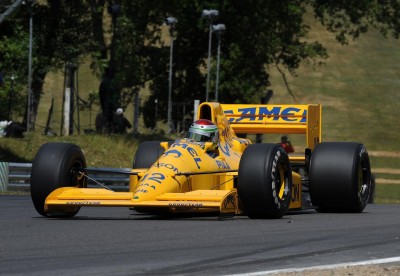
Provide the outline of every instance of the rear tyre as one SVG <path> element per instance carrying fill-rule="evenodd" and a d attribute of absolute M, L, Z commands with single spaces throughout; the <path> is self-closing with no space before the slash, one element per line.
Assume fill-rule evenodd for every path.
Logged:
<path fill-rule="evenodd" d="M 145 141 L 140 144 L 137 149 L 134 159 L 133 163 L 133 167 L 134 169 L 143 168 L 150 168 L 158 159 L 164 152 L 164 148 L 160 146 L 161 141 Z M 169 144 L 170 145 L 174 142 L 170 141 Z"/>
<path fill-rule="evenodd" d="M 281 218 L 287 212 L 290 203 L 292 186 L 292 179 L 291 166 L 287 154 L 279 145 L 273 144 L 253 144 L 246 148 L 241 158 L 238 175 L 238 192 L 240 201 L 243 206 L 245 213 L 251 218 Z"/>
<path fill-rule="evenodd" d="M 367 151 L 364 145 L 358 143 L 342 142 L 326 142 L 317 145 L 312 155 L 309 172 L 310 190 L 310 195 L 313 206 L 317 206 L 317 211 L 322 212 L 362 212 L 367 203 L 370 192 L 371 178 L 371 172 L 369 159 Z"/>
<path fill-rule="evenodd" d="M 78 169 L 86 168 L 86 160 L 80 148 L 76 145 L 68 143 L 47 143 L 40 148 L 35 157 L 32 165 L 30 185 L 31 191 L 31 197 L 36 210 L 41 216 L 62 217 L 72 217 L 76 215 L 81 207 L 77 206 L 62 206 L 58 209 L 50 212 L 44 210 L 45 200 L 49 194 L 58 188 L 63 187 L 86 187 L 86 178 L 75 171 Z"/>

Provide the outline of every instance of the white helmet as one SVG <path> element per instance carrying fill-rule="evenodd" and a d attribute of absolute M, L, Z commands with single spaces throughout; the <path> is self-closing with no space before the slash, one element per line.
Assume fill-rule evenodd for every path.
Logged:
<path fill-rule="evenodd" d="M 193 123 L 189 129 L 188 133 L 186 138 L 191 139 L 198 142 L 218 142 L 219 137 L 218 133 L 218 129 L 216 125 L 211 121 L 206 119 L 199 119 Z"/>
<path fill-rule="evenodd" d="M 123 113 L 123 109 L 122 108 L 118 108 L 116 111 L 117 116 L 118 115 L 122 115 Z"/>

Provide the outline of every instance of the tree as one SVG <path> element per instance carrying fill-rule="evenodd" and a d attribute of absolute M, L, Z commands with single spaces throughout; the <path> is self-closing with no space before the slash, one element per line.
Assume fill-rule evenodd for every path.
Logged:
<path fill-rule="evenodd" d="M 154 8 L 154 12 L 159 14 L 159 21 L 148 22 L 152 25 L 161 24 L 162 15 L 178 17 L 174 59 L 173 101 L 180 101 L 184 99 L 204 99 L 205 83 L 205 71 L 207 52 L 208 33 L 207 22 L 200 17 L 202 9 L 217 9 L 220 13 L 214 24 L 223 23 L 228 27 L 223 38 L 219 93 L 221 102 L 257 102 L 269 85 L 268 65 L 274 65 L 286 79 L 284 69 L 293 74 L 304 60 L 311 60 L 317 63 L 327 57 L 328 53 L 322 44 L 317 41 L 306 40 L 310 26 L 306 25 L 303 19 L 306 14 L 312 15 L 324 25 L 328 30 L 337 34 L 337 40 L 341 43 L 345 43 L 351 38 L 356 38 L 371 27 L 377 28 L 385 35 L 392 34 L 394 38 L 399 38 L 400 22 L 400 2 L 396 0 L 332 1 L 312 0 L 306 1 L 294 0 L 274 1 L 249 0 L 245 1 L 169 1 Z M 151 122 L 153 117 L 152 107 L 155 97 L 161 102 L 162 112 L 158 112 L 160 118 L 166 118 L 166 95 L 167 79 L 166 72 L 152 82 L 152 96 L 145 104 L 147 121 Z M 160 51 L 168 46 L 162 45 Z M 165 48 L 164 56 L 168 55 Z M 166 64 L 165 57 L 162 61 Z"/>
<path fill-rule="evenodd" d="M 121 1 L 117 2 L 98 0 L 88 0 L 90 7 L 92 22 L 92 30 L 95 42 L 95 50 L 91 53 L 95 60 L 96 68 L 102 73 L 106 69 L 112 72 L 114 88 L 120 100 L 120 106 L 124 108 L 131 102 L 140 89 L 148 82 L 165 70 L 165 66 L 159 62 L 159 48 L 157 45 L 160 35 L 158 25 L 151 26 L 154 21 L 154 9 L 158 6 L 148 1 Z"/>
<path fill-rule="evenodd" d="M 2 27 L 2 31 L 0 35 L 0 73 L 2 73 L 3 79 L 3 84 L 0 88 L 0 102 L 2 103 L 0 106 L 0 120 L 12 119 L 23 114 L 25 99 L 23 92 L 26 83 L 25 79 L 27 70 L 26 66 L 28 53 L 26 45 L 28 45 L 28 36 L 27 34 L 20 25 L 15 26 L 11 28 L 5 24 Z M 13 117 L 9 118 L 9 114 L 10 103 L 13 111 Z M 12 84 L 12 75 L 14 77 L 14 81 Z"/>
<path fill-rule="evenodd" d="M 35 3 L 33 7 L 33 71 L 32 75 L 33 109 L 34 114 L 33 119 L 35 119 L 46 74 L 51 70 L 60 69 L 68 62 L 79 63 L 82 56 L 89 52 L 91 44 L 91 33 L 87 27 L 89 20 L 88 15 L 88 7 L 84 1 L 49 0 L 46 2 Z M 10 72 L 15 72 L 19 79 L 18 85 L 26 85 L 27 81 L 28 69 L 27 63 L 28 57 L 28 47 L 29 10 L 25 6 L 21 6 L 10 19 L 2 23 L 2 32 L 4 27 L 5 31 L 1 33 L 0 45 L 6 45 L 0 49 L 0 56 L 5 57 L 2 60 L 3 70 Z M 19 99 L 18 104 L 15 108 L 21 114 L 23 110 L 16 108 L 23 106 L 22 101 Z M 24 121 L 26 118 L 26 111 L 25 109 Z"/>
<path fill-rule="evenodd" d="M 158 6 L 158 22 L 152 22 L 148 24 L 161 25 L 163 17 L 171 15 L 179 19 L 176 27 L 177 35 L 175 44 L 173 89 L 175 102 L 196 99 L 205 100 L 205 71 L 207 62 L 208 28 L 208 22 L 201 17 L 202 9 L 217 9 L 220 13 L 212 24 L 223 23 L 227 26 L 227 32 L 223 35 L 219 92 L 221 102 L 230 102 L 234 101 L 239 103 L 258 102 L 270 84 L 266 65 L 271 64 L 285 67 L 292 71 L 296 69 L 302 60 L 307 59 L 323 58 L 327 56 L 326 51 L 319 42 L 308 43 L 303 41 L 307 31 L 302 19 L 306 8 L 301 1 L 221 1 L 217 3 L 209 1 L 169 1 L 167 5 Z M 153 96 L 145 103 L 145 108 L 148 112 L 145 116 L 149 122 L 154 121 L 152 109 L 155 97 L 161 102 L 160 118 L 165 118 L 166 108 L 167 69 L 163 75 L 153 80 L 151 88 Z M 162 44 L 159 52 L 163 51 L 164 59 L 160 59 L 167 66 L 168 48 Z M 211 75 L 215 76 L 215 62 L 213 62 L 213 69 Z M 214 96 L 212 87 L 210 100 Z"/>
<path fill-rule="evenodd" d="M 167 119 L 169 44 L 169 36 L 162 24 L 166 16 L 175 16 L 178 20 L 174 45 L 173 82 L 173 102 L 183 104 L 194 99 L 205 100 L 206 71 L 208 44 L 208 22 L 201 17 L 202 9 L 217 9 L 220 13 L 213 23 L 224 23 L 228 28 L 222 39 L 219 94 L 221 102 L 258 102 L 270 84 L 268 68 L 274 65 L 286 78 L 285 72 L 294 73 L 301 63 L 308 59 L 317 62 L 327 57 L 327 50 L 317 41 L 306 40 L 310 27 L 303 20 L 305 15 L 312 16 L 337 36 L 339 43 L 346 43 L 349 39 L 356 38 L 371 27 L 379 29 L 385 36 L 390 35 L 398 39 L 400 32 L 400 2 L 396 0 L 303 0 L 246 0 L 194 1 L 98 0 L 62 1 L 50 0 L 35 5 L 34 77 L 32 86 L 35 96 L 35 111 L 39 101 L 44 78 L 49 70 L 62 67 L 67 61 L 79 63 L 81 57 L 90 54 L 97 60 L 93 69 L 101 71 L 108 66 L 114 73 L 117 94 L 121 94 L 122 106 L 126 106 L 144 85 L 149 84 L 151 95 L 144 104 L 145 125 L 151 127 L 157 119 Z M 2 32 L 0 36 L 0 55 L 4 69 L 17 72 L 22 76 L 27 76 L 22 62 L 6 55 L 25 56 L 28 15 L 26 9 L 20 8 L 13 18 L 2 24 Z M 212 62 L 212 76 L 215 75 L 215 58 Z M 157 118 L 155 118 L 155 99 L 158 103 Z M 175 119 L 185 114 L 179 113 L 173 113 Z M 7 45 L 10 40 L 19 42 Z M 214 35 L 213 52 L 216 45 Z"/>
<path fill-rule="evenodd" d="M 316 17 L 328 30 L 337 34 L 336 39 L 343 44 L 347 43 L 349 38 L 358 38 L 362 33 L 366 33 L 369 29 L 371 27 L 378 29 L 384 36 L 390 34 L 398 40 L 400 32 L 400 2 L 397 0 L 349 0 L 351 1 L 341 0 L 338 1 L 332 0 L 327 1 L 323 0 L 315 0 L 306 2 L 312 6 Z"/>

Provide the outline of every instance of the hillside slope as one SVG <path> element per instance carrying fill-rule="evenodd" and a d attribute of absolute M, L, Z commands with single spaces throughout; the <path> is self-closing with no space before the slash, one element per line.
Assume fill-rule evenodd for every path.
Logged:
<path fill-rule="evenodd" d="M 371 30 L 355 41 L 351 41 L 349 45 L 342 46 L 334 39 L 334 35 L 328 32 L 311 18 L 307 17 L 308 23 L 312 28 L 307 39 L 311 41 L 318 40 L 327 48 L 329 56 L 322 66 L 317 66 L 311 63 L 304 63 L 297 71 L 297 77 L 288 75 L 289 83 L 296 96 L 296 101 L 289 95 L 280 75 L 272 65 L 268 68 L 274 93 L 270 103 L 320 103 L 323 107 L 323 141 L 359 141 L 365 143 L 369 149 L 374 150 L 400 151 L 400 133 L 398 129 L 398 103 L 400 99 L 400 40 L 384 39 L 377 31 Z M 51 73 L 46 80 L 44 91 L 39 109 L 38 120 L 39 129 L 45 125 L 51 100 L 54 96 L 55 104 L 53 122 L 53 128 L 59 133 L 61 120 L 63 81 L 63 73 Z M 89 92 L 97 92 L 99 84 L 99 79 L 91 74 L 89 63 L 81 66 L 79 70 L 79 91 L 81 98 L 87 100 Z M 100 109 L 98 105 L 93 105 L 91 114 L 87 108 L 81 112 L 81 123 L 83 128 L 94 127 L 94 118 Z M 131 122 L 133 117 L 132 105 L 130 105 L 125 115 Z M 143 102 L 147 94 L 144 90 L 141 96 Z"/>
<path fill-rule="evenodd" d="M 309 40 L 317 40 L 323 43 L 328 50 L 329 57 L 322 66 L 315 66 L 311 64 L 304 64 L 297 72 L 297 77 L 289 77 L 290 85 L 297 97 L 296 102 L 301 103 L 319 103 L 323 105 L 323 137 L 325 141 L 359 141 L 365 143 L 370 150 L 400 151 L 400 136 L 398 118 L 400 114 L 399 110 L 400 90 L 400 40 L 385 39 L 378 33 L 372 30 L 348 45 L 342 46 L 337 43 L 332 34 L 324 30 L 321 26 L 315 24 L 309 35 Z M 288 93 L 280 75 L 272 69 L 272 79 L 275 96 L 272 102 L 294 102 Z"/>

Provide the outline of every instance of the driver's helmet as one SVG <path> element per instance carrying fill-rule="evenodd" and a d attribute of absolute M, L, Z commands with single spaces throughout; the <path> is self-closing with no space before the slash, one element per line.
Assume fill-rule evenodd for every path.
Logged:
<path fill-rule="evenodd" d="M 218 142 L 219 135 L 218 134 L 218 129 L 216 125 L 211 121 L 206 119 L 199 119 L 192 124 L 188 131 L 186 139 L 187 138 L 193 140 L 197 142 L 214 142 L 214 143 Z"/>

